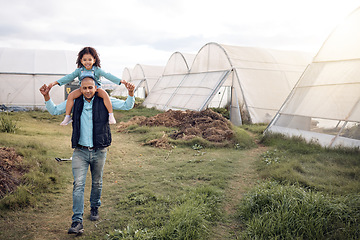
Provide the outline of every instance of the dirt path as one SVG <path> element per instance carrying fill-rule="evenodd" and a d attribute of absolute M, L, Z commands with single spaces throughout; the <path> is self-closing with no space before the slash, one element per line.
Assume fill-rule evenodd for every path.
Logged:
<path fill-rule="evenodd" d="M 258 179 L 257 175 L 255 171 L 254 161 L 258 160 L 259 155 L 266 151 L 266 147 L 258 145 L 258 147 L 250 150 L 244 151 L 244 157 L 240 159 L 237 163 L 236 169 L 238 170 L 234 175 L 226 191 L 224 211 L 226 212 L 226 216 L 224 220 L 218 223 L 217 227 L 213 230 L 213 234 L 210 240 L 233 239 L 238 239 L 236 233 L 240 231 L 240 227 L 234 218 L 234 216 L 236 213 L 236 207 L 238 204 L 244 193 L 248 191 L 253 185 L 255 185 Z"/>
<path fill-rule="evenodd" d="M 75 235 L 68 235 L 67 231 L 71 223 L 72 207 L 72 181 L 71 164 L 68 162 L 58 163 L 53 160 L 57 168 L 61 168 L 61 172 L 65 174 L 65 179 L 64 188 L 59 190 L 55 193 L 49 195 L 49 199 L 38 203 L 35 207 L 16 211 L 9 211 L 0 214 L 0 239 L 34 239 L 38 240 L 59 239 L 74 239 Z M 237 172 L 233 176 L 226 193 L 224 210 L 227 216 L 212 232 L 211 239 L 217 240 L 224 239 L 236 239 L 236 233 L 239 227 L 233 217 L 236 211 L 236 206 L 244 193 L 256 183 L 257 177 L 253 163 L 262 152 L 267 151 L 265 147 L 259 146 L 251 150 L 236 151 L 239 156 L 239 160 L 233 165 Z M 89 219 L 89 208 L 90 176 L 88 176 L 85 192 L 85 204 L 84 225 L 85 231 L 84 235 L 75 239 L 85 239 L 93 233 L 102 234 L 107 231 L 111 223 L 108 219 L 113 219 L 111 207 L 104 207 L 101 212 L 101 221 L 92 223 Z M 111 182 L 110 169 L 115 162 L 108 162 L 104 171 L 104 185 L 105 195 L 110 194 Z M 130 153 L 113 148 L 111 148 L 109 159 L 112 159 L 111 154 L 117 155 L 130 155 Z M 130 146 L 122 144 L 123 149 L 134 149 L 136 144 L 133 138 Z M 104 200 L 104 205 L 109 206 L 115 203 L 108 196 Z M 122 137 L 119 135 L 114 135 L 116 142 L 121 142 Z M 133 157 L 129 157 L 129 164 L 133 161 Z M 131 136 L 126 137 L 131 139 Z"/>

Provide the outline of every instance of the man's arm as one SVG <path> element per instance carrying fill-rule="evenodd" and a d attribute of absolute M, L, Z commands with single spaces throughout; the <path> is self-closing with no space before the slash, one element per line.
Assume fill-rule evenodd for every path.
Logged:
<path fill-rule="evenodd" d="M 48 111 L 51 115 L 60 115 L 65 113 L 66 111 L 66 104 L 67 100 L 57 105 L 55 105 L 51 99 L 50 100 L 45 102 L 45 106 Z"/>
<path fill-rule="evenodd" d="M 128 89 L 128 93 L 129 95 L 125 101 L 123 100 L 118 99 L 110 97 L 112 104 L 114 110 L 129 110 L 133 108 L 135 101 L 134 93 L 135 85 L 131 83 L 126 82 L 124 85 Z"/>
<path fill-rule="evenodd" d="M 129 110 L 133 108 L 135 101 L 135 97 L 133 96 L 128 96 L 126 100 L 121 100 L 116 98 L 110 97 L 111 102 L 114 110 Z"/>
<path fill-rule="evenodd" d="M 45 84 L 39 89 L 44 98 L 45 102 L 45 106 L 48 111 L 51 115 L 59 115 L 65 113 L 66 107 L 66 101 L 63 102 L 58 105 L 55 105 L 51 99 L 49 94 L 50 88 L 48 88 Z"/>

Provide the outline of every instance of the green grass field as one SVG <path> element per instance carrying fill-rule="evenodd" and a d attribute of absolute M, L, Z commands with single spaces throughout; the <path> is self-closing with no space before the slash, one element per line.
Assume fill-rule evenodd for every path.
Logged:
<path fill-rule="evenodd" d="M 187 143 L 171 141 L 174 147 L 170 149 L 159 149 L 143 144 L 151 138 L 160 136 L 169 131 L 165 127 L 149 128 L 131 126 L 128 132 L 116 132 L 116 126 L 112 126 L 113 143 L 109 150 L 104 175 L 102 206 L 99 210 L 101 219 L 95 223 L 89 220 L 89 174 L 85 192 L 84 234 L 76 239 L 359 239 L 359 180 L 360 159 L 358 150 L 339 149 L 330 150 L 307 144 L 298 139 L 287 139 L 277 136 L 263 138 L 261 133 L 266 126 L 252 125 L 235 128 L 237 145 L 219 148 L 202 145 L 201 141 Z M 71 224 L 72 206 L 72 183 L 71 162 L 55 162 L 55 157 L 69 158 L 72 154 L 70 140 L 71 126 L 58 126 L 64 116 L 51 116 L 48 112 L 33 111 L 18 113 L 0 113 L 6 125 L 0 133 L 0 147 L 14 147 L 23 158 L 23 163 L 27 170 L 18 189 L 0 200 L 0 235 L 2 239 L 74 239 L 66 233 Z M 117 122 L 129 120 L 133 116 L 153 116 L 160 112 L 153 109 L 137 108 L 130 111 L 115 111 Z"/>

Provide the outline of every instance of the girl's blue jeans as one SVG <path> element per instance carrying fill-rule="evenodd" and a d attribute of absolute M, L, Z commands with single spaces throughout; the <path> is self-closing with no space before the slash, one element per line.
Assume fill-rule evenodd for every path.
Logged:
<path fill-rule="evenodd" d="M 84 192 L 87 172 L 90 165 L 90 169 L 92 180 L 90 199 L 90 207 L 98 207 L 102 204 L 100 200 L 102 189 L 102 182 L 103 170 L 105 163 L 107 151 L 107 148 L 88 150 L 90 149 L 79 148 L 75 148 L 72 158 L 72 170 L 74 179 L 73 186 L 73 212 L 72 221 L 75 222 L 75 221 L 82 222 L 83 218 L 84 206 Z"/>

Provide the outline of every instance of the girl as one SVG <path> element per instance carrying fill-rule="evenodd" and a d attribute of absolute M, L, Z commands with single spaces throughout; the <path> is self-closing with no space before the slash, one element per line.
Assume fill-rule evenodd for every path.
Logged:
<path fill-rule="evenodd" d="M 73 73 L 69 74 L 58 80 L 54 82 L 49 84 L 49 90 L 56 85 L 63 85 L 72 81 L 73 81 L 77 76 L 81 84 L 82 79 L 87 76 L 91 76 L 95 81 L 97 88 L 98 96 L 102 98 L 107 109 L 109 113 L 109 124 L 115 124 L 116 122 L 114 117 L 113 112 L 111 101 L 106 91 L 101 88 L 101 84 L 100 77 L 102 76 L 116 84 L 126 84 L 126 81 L 120 79 L 109 73 L 104 72 L 100 67 L 100 59 L 97 52 L 94 48 L 90 47 L 85 47 L 78 53 L 78 57 L 76 63 L 78 67 Z M 82 95 L 79 88 L 69 93 L 66 105 L 66 115 L 64 121 L 59 125 L 66 125 L 72 122 L 71 116 L 70 116 L 72 108 L 74 104 L 74 100 Z"/>

